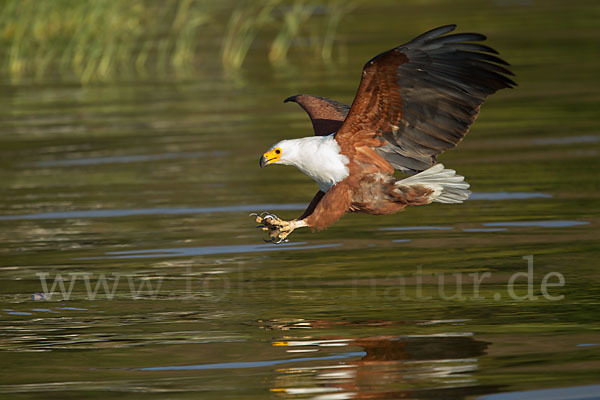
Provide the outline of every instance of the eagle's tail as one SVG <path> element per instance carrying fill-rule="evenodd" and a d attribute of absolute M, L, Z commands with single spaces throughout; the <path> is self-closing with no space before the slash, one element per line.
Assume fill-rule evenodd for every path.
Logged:
<path fill-rule="evenodd" d="M 417 185 L 424 186 L 434 191 L 429 197 L 433 202 L 448 203 L 461 203 L 469 197 L 471 193 L 468 189 L 470 185 L 464 181 L 464 177 L 457 174 L 453 169 L 445 169 L 443 164 L 437 164 L 428 169 L 405 179 L 397 181 L 396 185 L 410 186 Z"/>

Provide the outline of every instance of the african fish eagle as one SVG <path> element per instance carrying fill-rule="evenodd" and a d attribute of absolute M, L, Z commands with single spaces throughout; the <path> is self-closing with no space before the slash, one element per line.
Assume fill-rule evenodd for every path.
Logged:
<path fill-rule="evenodd" d="M 374 214 L 393 214 L 407 207 L 432 203 L 461 203 L 470 196 L 469 184 L 464 181 L 464 177 L 436 162 L 437 155 L 456 146 L 464 137 L 480 111 L 480 106 L 487 96 L 501 89 L 517 86 L 507 75 L 514 75 L 503 66 L 510 65 L 496 55 L 498 51 L 477 42 L 487 39 L 484 35 L 473 33 L 447 34 L 455 29 L 457 25 L 447 25 L 429 31 L 402 45 L 378 55 L 365 64 L 357 93 L 351 106 L 326 98 L 301 94 L 285 99 L 297 103 L 309 114 L 316 136 L 279 141 L 260 157 L 260 167 L 275 164 L 293 165 L 317 182 L 320 189 L 301 216 L 291 221 L 285 221 L 270 213 L 253 214 L 262 229 L 269 232 L 271 242 L 282 243 L 294 229 L 308 227 L 319 230 L 331 225 L 347 212 Z M 403 179 L 395 179 L 394 170 L 413 175 Z"/>

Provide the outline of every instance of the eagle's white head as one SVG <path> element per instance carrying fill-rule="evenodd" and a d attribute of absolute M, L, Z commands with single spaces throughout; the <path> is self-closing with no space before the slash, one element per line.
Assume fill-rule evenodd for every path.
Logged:
<path fill-rule="evenodd" d="M 348 176 L 349 172 L 347 166 L 349 160 L 345 155 L 341 154 L 339 146 L 333 134 L 328 136 L 314 136 L 297 139 L 283 140 L 277 143 L 261 156 L 260 161 L 261 168 L 274 163 L 275 164 L 294 165 L 302 172 L 316 181 L 322 191 L 326 192 L 334 185 Z"/>

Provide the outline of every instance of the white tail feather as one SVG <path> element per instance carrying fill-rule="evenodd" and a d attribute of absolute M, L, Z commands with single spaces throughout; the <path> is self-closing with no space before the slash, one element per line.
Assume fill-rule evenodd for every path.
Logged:
<path fill-rule="evenodd" d="M 461 203 L 469 197 L 471 193 L 468 189 L 470 185 L 464 181 L 464 177 L 456 174 L 456 171 L 449 169 L 445 169 L 443 164 L 437 164 L 428 169 L 419 173 L 402 180 L 396 182 L 396 185 L 404 185 L 408 186 L 415 185 L 422 185 L 435 191 L 431 196 L 433 202 L 448 203 Z"/>

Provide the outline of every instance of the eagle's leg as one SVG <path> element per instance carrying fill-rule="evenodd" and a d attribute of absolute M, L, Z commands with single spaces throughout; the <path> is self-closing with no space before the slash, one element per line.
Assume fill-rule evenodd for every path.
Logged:
<path fill-rule="evenodd" d="M 289 221 L 282 220 L 273 214 L 265 212 L 259 215 L 255 213 L 249 215 L 256 217 L 256 222 L 260 224 L 259 227 L 266 231 L 269 231 L 270 240 L 267 242 L 278 243 L 287 242 L 287 238 L 295 228 L 308 226 L 304 220 L 307 217 L 312 214 L 318 204 L 325 194 L 323 191 L 318 191 L 302 215 L 295 220 Z"/>
<path fill-rule="evenodd" d="M 269 232 L 270 240 L 267 242 L 278 243 L 282 243 L 296 229 L 302 227 L 308 227 L 319 230 L 323 229 L 336 221 L 348 210 L 350 210 L 351 200 L 351 193 L 350 186 L 343 181 L 333 186 L 327 193 L 322 192 L 318 192 L 311 202 L 307 209 L 300 218 L 289 221 L 285 221 L 270 213 L 254 214 L 249 214 L 256 217 L 256 221 L 262 229 Z"/>
<path fill-rule="evenodd" d="M 296 218 L 299 220 L 305 219 L 306 218 L 312 214 L 319 203 L 326 193 L 322 191 L 318 191 L 311 201 L 307 207 L 307 208 L 300 217 Z"/>
<path fill-rule="evenodd" d="M 274 214 L 266 213 L 260 214 L 262 215 L 250 214 L 256 216 L 256 222 L 262 225 L 258 226 L 267 232 L 268 230 L 270 239 L 265 241 L 278 244 L 283 242 L 287 242 L 287 238 L 296 228 L 308 226 L 304 220 L 296 220 L 288 221 L 282 220 Z"/>

